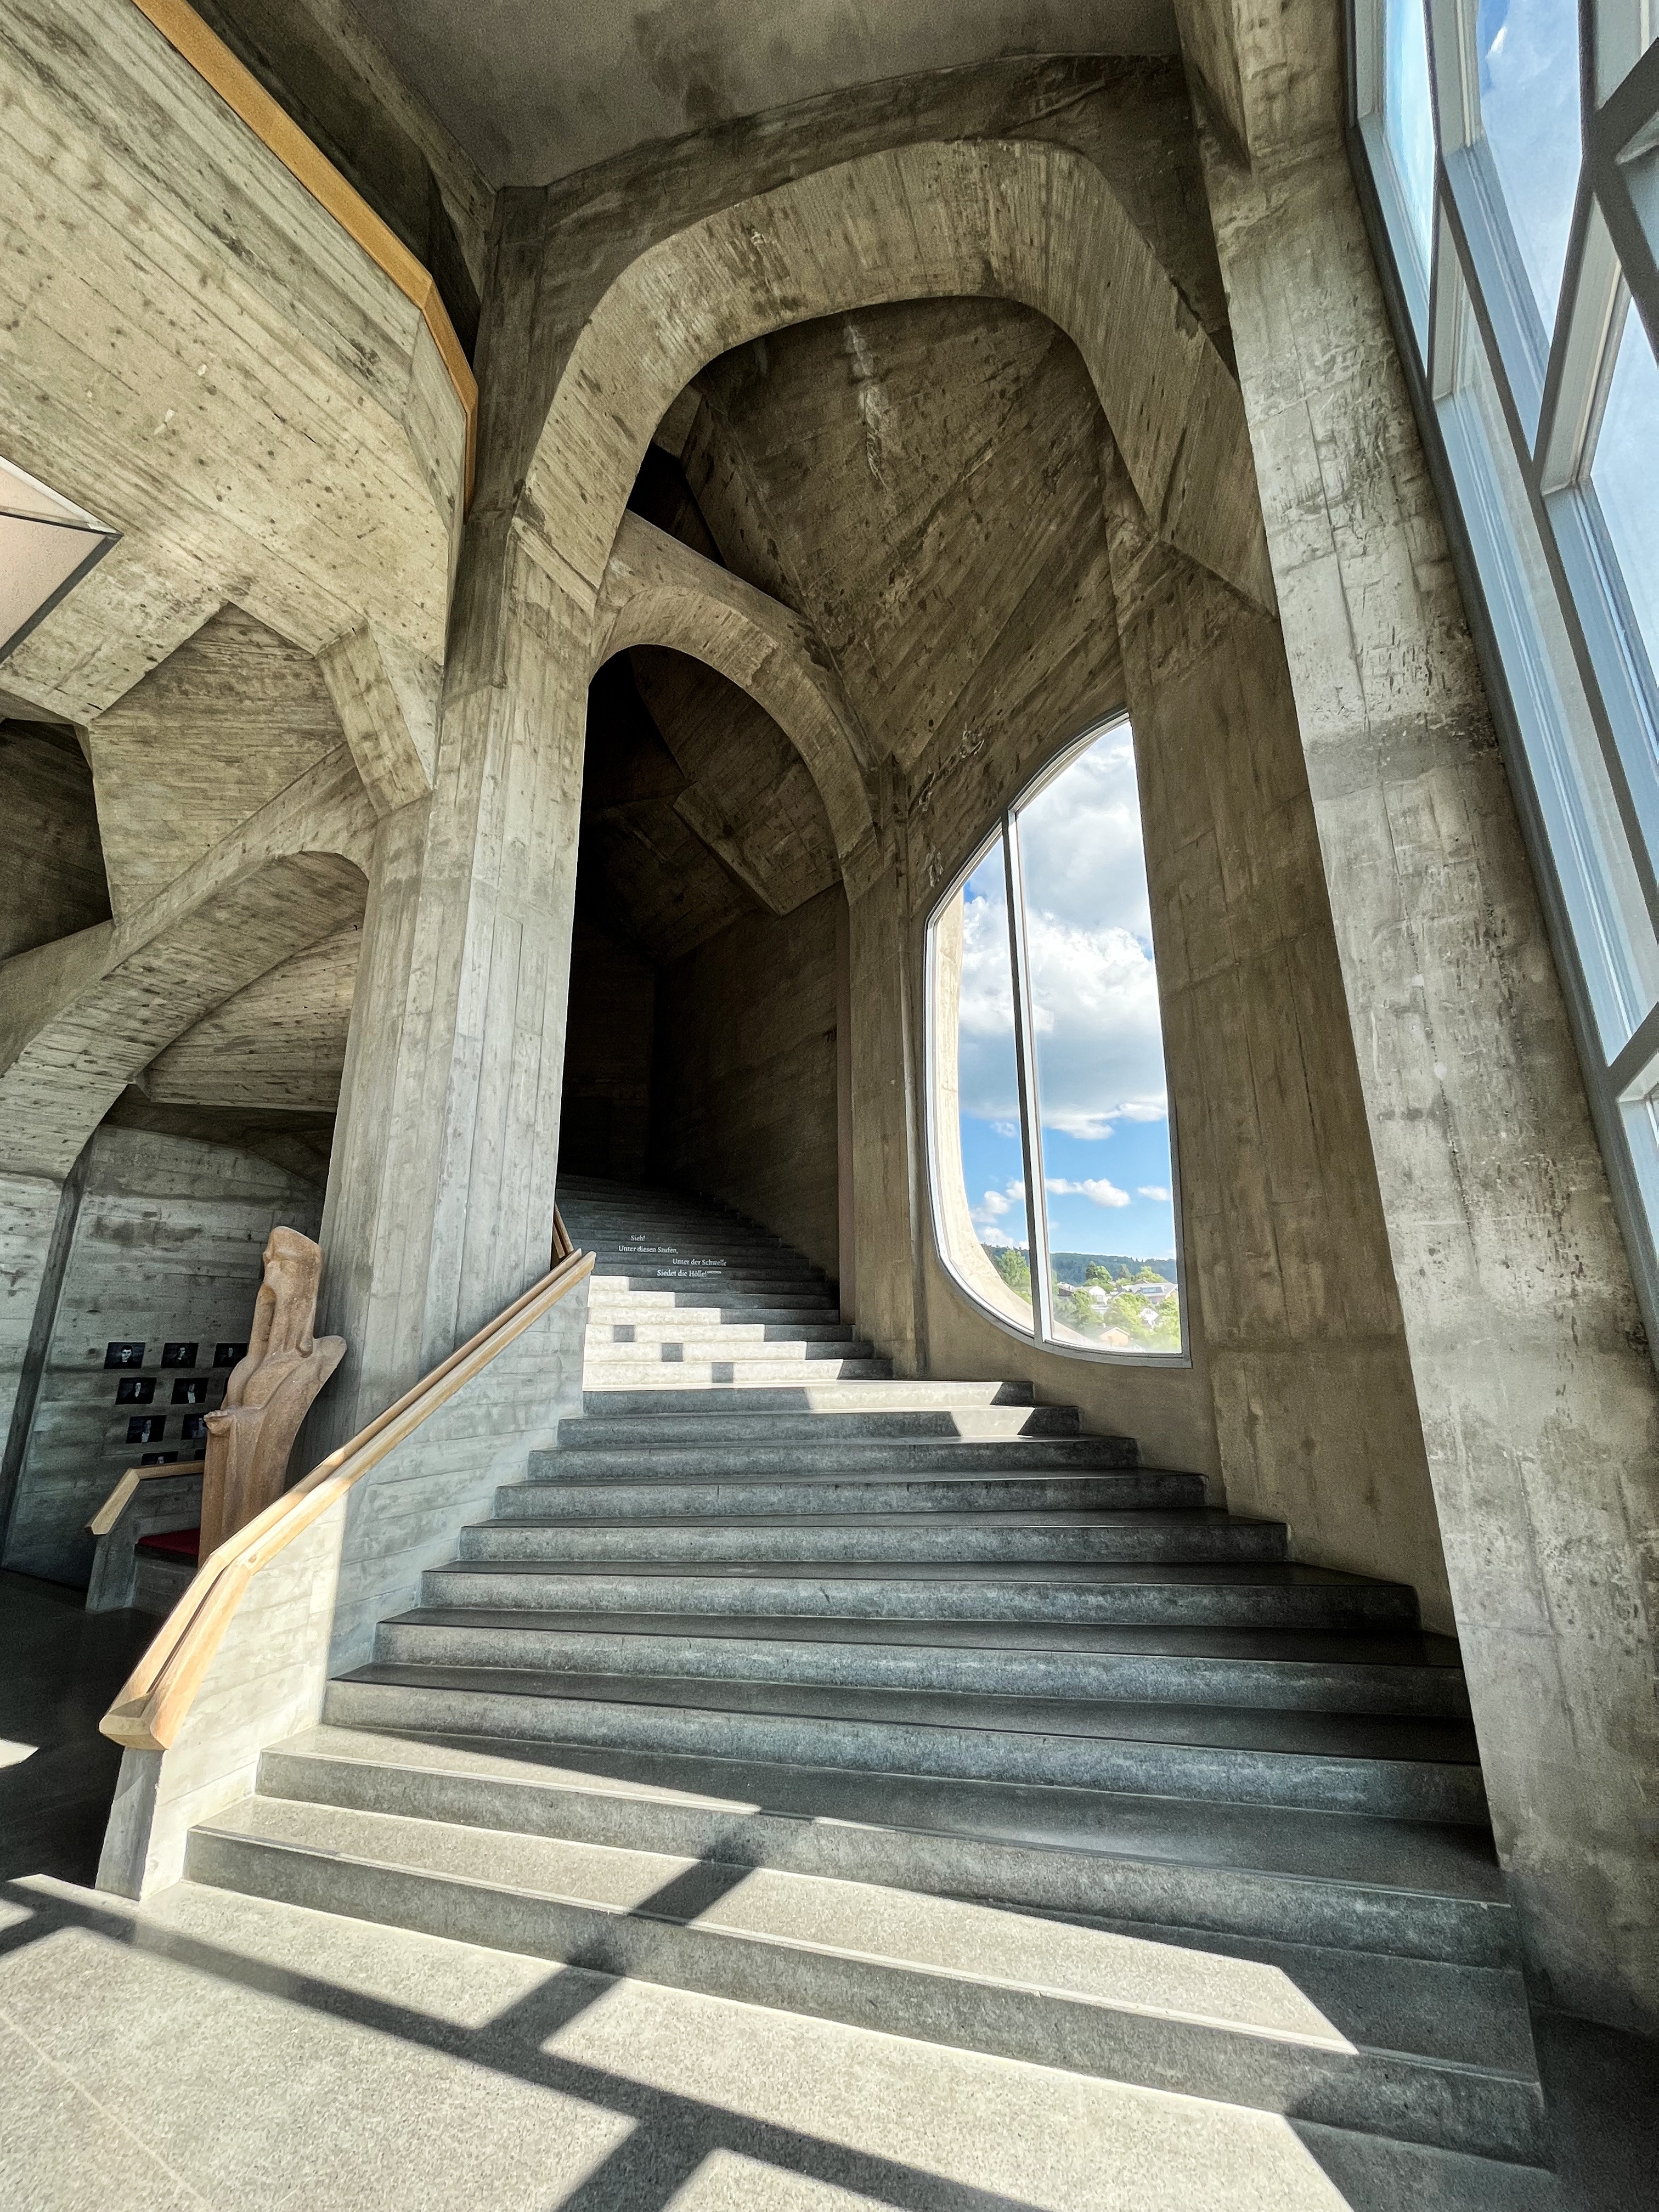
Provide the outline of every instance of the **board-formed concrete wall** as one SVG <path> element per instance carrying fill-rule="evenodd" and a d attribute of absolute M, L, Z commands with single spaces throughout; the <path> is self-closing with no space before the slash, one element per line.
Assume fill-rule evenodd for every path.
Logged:
<path fill-rule="evenodd" d="M 0 960 L 110 919 L 111 903 L 100 841 L 91 772 L 69 732 L 12 721 L 0 726 Z"/>
<path fill-rule="evenodd" d="M 570 989 L 567 1012 L 560 1160 L 561 1174 L 590 1175 L 638 1182 L 647 1178 L 650 1145 L 650 1100 L 657 975 L 649 960 L 579 914 L 573 932 Z"/>
<path fill-rule="evenodd" d="M 733 924 L 659 975 L 653 1079 L 653 1161 L 662 1181 L 719 1199 L 772 1230 L 833 1277 L 838 1273 L 836 1042 L 836 910 L 843 896 L 838 885 L 782 917 L 757 915 Z"/>
<path fill-rule="evenodd" d="M 1297 0 L 1270 13 L 1201 0 L 1212 34 L 1237 53 L 1249 161 L 1206 139 L 1206 170 L 1351 1026 L 1492 1818 L 1539 1997 L 1610 2024 L 1659 2029 L 1659 1915 L 1654 1877 L 1659 1493 L 1659 1392 L 1589 1113 L 1546 927 L 1348 164 L 1343 134 L 1342 28 L 1334 0 Z"/>
<path fill-rule="evenodd" d="M 27 1418 L 4 1558 L 6 1566 L 64 1583 L 85 1584 L 94 1553 L 85 1525 L 126 1468 L 156 1449 L 196 1459 L 205 1447 L 181 1437 L 185 1419 L 221 1402 L 229 1369 L 213 1365 L 217 1344 L 247 1341 L 267 1236 L 279 1224 L 315 1236 L 323 1198 L 319 1188 L 247 1152 L 186 1138 L 106 1125 L 92 1139 L 84 1176 L 70 1179 L 64 1203 L 73 1208 L 61 1278 L 45 1287 L 53 1309 L 38 1371 L 26 1375 L 17 1414 Z M 143 1341 L 143 1364 L 118 1375 L 104 1365 L 109 1343 Z M 148 1404 L 116 1405 L 117 1386 L 125 1374 L 151 1378 L 155 1395 Z M 164 1343 L 195 1344 L 198 1356 L 189 1366 L 160 1367 Z M 163 1432 L 149 1442 L 128 1442 L 131 1420 L 160 1419 Z M 200 1404 L 174 1406 L 174 1386 L 192 1381 L 207 1390 Z"/>

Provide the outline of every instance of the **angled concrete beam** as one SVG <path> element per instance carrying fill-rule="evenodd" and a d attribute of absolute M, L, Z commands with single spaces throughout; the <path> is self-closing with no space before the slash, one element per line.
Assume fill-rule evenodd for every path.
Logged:
<path fill-rule="evenodd" d="M 430 793 L 435 764 L 441 672 L 391 635 L 366 623 L 339 637 L 319 656 L 319 664 L 348 743 L 377 812 L 383 815 Z"/>
<path fill-rule="evenodd" d="M 684 653 L 717 670 L 765 708 L 798 750 L 823 800 L 850 895 L 863 887 L 876 852 L 875 830 L 863 772 L 865 743 L 837 676 L 810 626 L 787 608 L 630 513 L 624 514 L 605 573 L 595 621 L 593 665 L 634 645 L 658 645 Z"/>
<path fill-rule="evenodd" d="M 588 317 L 564 367 L 519 505 L 521 520 L 544 539 L 551 568 L 577 603 L 599 588 L 618 520 L 649 441 L 689 380 L 715 356 L 781 327 L 889 301 L 943 297 L 1005 297 L 1044 313 L 1076 344 L 1153 531 L 1267 611 L 1276 604 L 1239 386 L 1099 169 L 1084 155 L 1050 143 L 984 141 L 924 143 L 872 154 L 811 174 L 710 214 L 651 246 L 620 273 Z"/>
<path fill-rule="evenodd" d="M 1233 0 L 1175 0 L 1175 11 L 1183 60 L 1190 79 L 1195 76 L 1206 100 L 1212 122 L 1225 142 L 1228 155 L 1237 161 L 1249 161 L 1249 120 L 1238 59 L 1238 37 Z"/>

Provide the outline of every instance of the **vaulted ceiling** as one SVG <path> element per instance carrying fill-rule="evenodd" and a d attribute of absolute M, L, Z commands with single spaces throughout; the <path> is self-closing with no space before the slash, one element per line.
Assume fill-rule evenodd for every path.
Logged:
<path fill-rule="evenodd" d="M 356 7 L 392 58 L 494 184 L 548 183 L 653 140 L 887 79 L 1018 56 L 1170 53 L 1177 43 L 1170 0 L 662 0 L 622 9 L 594 0 L 356 0 Z"/>
<path fill-rule="evenodd" d="M 805 617 L 836 665 L 876 772 L 892 775 L 929 844 L 952 850 L 996 813 L 1012 757 L 1033 759 L 1118 703 L 1121 678 L 1097 460 L 1103 425 L 1092 385 L 1071 342 L 1037 313 L 998 301 L 902 303 L 787 329 L 714 362 L 669 416 L 647 464 L 630 503 L 648 520 Z M 787 912 L 836 879 L 835 852 L 822 802 L 787 737 L 746 694 L 683 655 L 637 647 L 602 669 L 590 700 L 580 896 L 591 919 L 660 963 L 675 959 L 749 911 Z"/>

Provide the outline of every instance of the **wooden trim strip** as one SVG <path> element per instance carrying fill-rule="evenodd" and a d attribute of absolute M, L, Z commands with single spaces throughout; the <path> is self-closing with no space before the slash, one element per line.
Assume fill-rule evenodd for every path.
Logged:
<path fill-rule="evenodd" d="M 101 1733 L 130 1748 L 165 1750 L 173 1743 L 246 1589 L 254 1577 L 421 1424 L 592 1272 L 596 1258 L 592 1253 L 572 1253 L 412 1389 L 217 1549 L 204 1563 L 100 1724 Z"/>
<path fill-rule="evenodd" d="M 475 485 L 478 407 L 477 384 L 430 273 L 324 155 L 252 73 L 184 0 L 133 0 L 146 18 L 419 310 L 441 355 L 465 416 L 465 507 L 470 508 Z"/>
<path fill-rule="evenodd" d="M 88 1532 L 95 1539 L 109 1532 L 116 1524 L 125 1509 L 143 1482 L 154 1480 L 173 1479 L 194 1474 L 199 1477 L 203 1470 L 201 1462 L 182 1463 L 173 1462 L 161 1465 L 129 1467 L 95 1516 L 87 1525 Z"/>

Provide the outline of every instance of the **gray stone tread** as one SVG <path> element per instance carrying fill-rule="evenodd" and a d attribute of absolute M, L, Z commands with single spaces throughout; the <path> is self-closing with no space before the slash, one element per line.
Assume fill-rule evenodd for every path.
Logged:
<path fill-rule="evenodd" d="M 727 1414 L 769 1414 L 777 1410 L 826 1415 L 842 1410 L 866 1412 L 947 1411 L 955 1407 L 1012 1406 L 1035 1408 L 1035 1391 L 1030 1383 L 1003 1381 L 968 1383 L 885 1377 L 844 1382 L 814 1378 L 791 1397 L 787 1387 L 730 1386 L 712 1389 L 696 1406 L 689 1407 L 683 1394 L 631 1386 L 585 1387 L 581 1419 L 644 1419 L 662 1412 L 681 1419 L 705 1413 L 715 1420 Z"/>
<path fill-rule="evenodd" d="M 811 1824 L 900 1830 L 919 1837 L 957 1836 L 1036 1851 L 1131 1857 L 1182 1867 L 1234 1869 L 1312 1884 L 1334 1884 L 1455 1899 L 1510 1921 L 1506 1889 L 1489 1833 L 1475 1827 L 1279 1807 L 1217 1803 L 1060 1786 L 906 1776 L 642 1750 L 550 1744 L 536 1739 L 399 1733 L 320 1724 L 278 1747 L 281 1755 L 470 1775 L 533 1790 L 570 1790 L 704 1809 L 741 1827 L 770 1815 Z"/>
<path fill-rule="evenodd" d="M 514 1696 L 805 1720 L 1036 1735 L 1084 1741 L 1126 1741 L 1318 1758 L 1321 1761 L 1425 1762 L 1468 1767 L 1479 1764 L 1473 1731 L 1466 1723 L 1407 1716 L 1333 1715 L 1261 1708 L 1242 1708 L 908 1691 L 667 1675 L 550 1674 L 540 1670 L 371 1663 L 337 1678 L 344 1681 L 398 1687 L 484 1692 L 495 1698 Z"/>
<path fill-rule="evenodd" d="M 744 1528 L 900 1529 L 949 1530 L 955 1528 L 1004 1530 L 1020 1528 L 1274 1528 L 1283 1524 L 1253 1521 L 1203 1507 L 1054 1507 L 1033 1510 L 1015 1508 L 954 1508 L 912 1512 L 885 1510 L 849 1515 L 805 1511 L 730 1516 L 668 1515 L 546 1518 L 515 1514 L 511 1524 L 514 1530 L 541 1528 L 565 1532 L 625 1528 L 629 1533 L 672 1529 L 717 1529 L 723 1534 L 738 1536 Z M 1141 1470 L 1121 1470 L 1128 1482 L 1139 1480 Z M 665 1486 L 659 1480 L 647 1486 Z M 712 1479 L 710 1487 L 723 1486 Z"/>
<path fill-rule="evenodd" d="M 993 1589 L 1012 1583 L 1060 1588 L 1146 1587 L 1206 1588 L 1243 1585 L 1278 1589 L 1389 1590 L 1404 1587 L 1300 1563 L 1247 1561 L 1224 1564 L 965 1562 L 847 1563 L 816 1561 L 799 1570 L 792 1578 L 817 1584 L 827 1580 L 884 1583 L 896 1581 L 980 1583 Z M 770 1583 L 790 1577 L 787 1562 L 625 1562 L 574 1563 L 570 1574 L 599 1581 L 609 1577 L 641 1578 L 751 1577 Z M 435 1571 L 557 1576 L 562 1569 L 553 1562 L 456 1560 Z"/>
<path fill-rule="evenodd" d="M 417 1607 L 388 1619 L 398 1622 L 728 1639 L 941 1646 L 1000 1651 L 1187 1657 L 1254 1663 L 1428 1669 L 1448 1675 L 1461 1673 L 1455 1640 L 1426 1632 L 1341 1636 L 1306 1630 L 1192 1628 L 1082 1624 L 915 1620 L 902 1617 L 881 1620 L 859 1617 L 578 1612 L 435 1607 Z"/>
<path fill-rule="evenodd" d="M 789 1950 L 799 1947 L 980 1984 L 1015 1988 L 1342 2053 L 1384 2050 L 1522 2081 L 1535 2079 L 1517 1977 L 1503 1972 L 1273 1943 L 1246 1943 L 1184 1929 L 1127 1929 L 925 1893 L 640 1850 L 254 1796 L 206 1823 L 198 1832 L 459 1880 L 528 1900 L 556 1899 Z"/>

